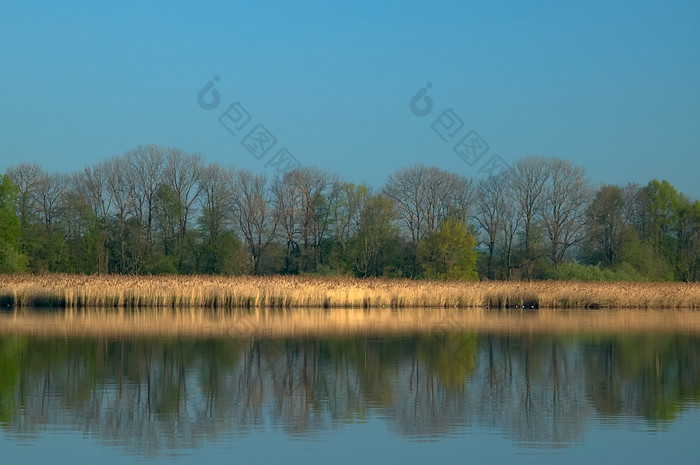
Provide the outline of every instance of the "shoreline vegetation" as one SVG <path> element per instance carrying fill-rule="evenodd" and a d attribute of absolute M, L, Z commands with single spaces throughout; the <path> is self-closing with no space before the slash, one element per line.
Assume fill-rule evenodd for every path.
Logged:
<path fill-rule="evenodd" d="M 533 281 L 442 281 L 395 279 L 364 279 L 290 276 L 234 277 L 210 276 L 150 276 L 53 274 L 49 275 L 0 275 L 0 309 L 38 308 L 123 310 L 150 309 L 172 309 L 188 311 L 199 309 L 226 310 L 249 309 L 382 309 L 426 308 L 535 309 L 540 308 L 563 309 L 655 309 L 700 310 L 700 283 Z"/>

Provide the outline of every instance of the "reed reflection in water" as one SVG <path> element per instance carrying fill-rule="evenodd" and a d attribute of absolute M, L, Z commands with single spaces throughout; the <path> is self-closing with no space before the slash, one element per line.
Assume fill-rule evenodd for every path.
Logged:
<path fill-rule="evenodd" d="M 284 309 L 170 309 L 112 309 L 51 310 L 19 310 L 0 312 L 0 334 L 20 334 L 54 336 L 130 337 L 155 336 L 219 337 L 316 337 L 320 336 L 413 334 L 424 332 L 475 331 L 504 333 L 584 332 L 673 332 L 700 334 L 700 312 L 692 310 L 629 310 L 602 310 L 580 309 L 576 310 L 534 309 L 504 310 L 479 308 L 325 309 L 314 308 Z"/>
<path fill-rule="evenodd" d="M 539 447 L 565 447 L 584 440 L 588 426 L 596 419 L 634 420 L 663 430 L 685 410 L 696 407 L 700 388 L 700 338 L 693 334 L 587 333 L 499 333 L 459 331 L 383 336 L 322 336 L 303 338 L 185 338 L 166 337 L 134 338 L 88 337 L 62 338 L 16 334 L 0 336 L 0 425 L 4 435 L 20 438 L 35 437 L 47 429 L 82 431 L 103 442 L 118 444 L 128 451 L 149 456 L 200 447 L 210 441 L 246 435 L 272 427 L 291 437 L 315 437 L 357 422 L 380 421 L 401 437 L 423 440 L 463 433 L 471 428 L 493 428 L 520 445 Z"/>

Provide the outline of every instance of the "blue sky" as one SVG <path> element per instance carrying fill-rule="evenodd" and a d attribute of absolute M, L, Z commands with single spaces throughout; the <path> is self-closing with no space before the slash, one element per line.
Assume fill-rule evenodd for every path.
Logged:
<path fill-rule="evenodd" d="M 450 109 L 464 122 L 461 135 L 474 129 L 490 147 L 484 159 L 498 153 L 507 163 L 528 155 L 557 156 L 585 166 L 593 183 L 646 182 L 653 178 L 666 179 L 688 195 L 700 199 L 700 2 L 463 2 L 358 1 L 234 2 L 185 3 L 181 2 L 0 2 L 0 170 L 21 162 L 35 162 L 50 170 L 72 171 L 143 144 L 154 143 L 202 153 L 207 160 L 267 173 L 266 161 L 253 158 L 241 144 L 247 129 L 262 123 L 277 140 L 276 148 L 285 147 L 302 163 L 342 174 L 349 180 L 380 186 L 395 169 L 421 163 L 476 177 L 480 165 L 468 166 L 430 127 L 443 110 Z M 217 120 L 232 102 L 239 102 L 251 116 L 251 124 L 233 136 Z M 409 112 L 409 100 L 429 81 L 434 111 L 424 118 Z M 197 104 L 197 92 L 215 76 L 221 103 L 215 110 L 206 111 Z"/>

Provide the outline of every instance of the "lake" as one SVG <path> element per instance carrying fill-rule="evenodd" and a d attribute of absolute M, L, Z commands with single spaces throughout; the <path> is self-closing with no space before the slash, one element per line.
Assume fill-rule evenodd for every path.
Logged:
<path fill-rule="evenodd" d="M 116 330 L 91 313 L 89 330 L 78 331 L 80 318 L 49 312 L 4 314 L 0 322 L 0 442 L 3 463 L 33 463 L 49 460 L 53 463 L 251 463 L 366 462 L 424 463 L 437 460 L 483 463 L 591 463 L 700 463 L 696 432 L 700 431 L 700 337 L 692 324 L 658 330 L 631 328 L 569 327 L 536 332 L 517 318 L 533 318 L 533 314 L 514 313 L 510 325 L 463 324 L 451 329 L 402 325 L 399 331 L 379 330 L 286 333 L 243 332 L 239 335 L 162 330 L 128 332 Z M 626 313 L 624 319 L 643 320 L 650 312 Z M 70 322 L 72 330 L 56 331 L 56 321 Z M 38 319 L 49 318 L 52 324 L 36 327 Z M 225 328 L 226 316 L 211 321 Z M 588 318 L 612 316 L 590 312 Z M 509 314 L 492 314 L 500 321 Z M 696 313 L 682 313 L 693 321 Z"/>

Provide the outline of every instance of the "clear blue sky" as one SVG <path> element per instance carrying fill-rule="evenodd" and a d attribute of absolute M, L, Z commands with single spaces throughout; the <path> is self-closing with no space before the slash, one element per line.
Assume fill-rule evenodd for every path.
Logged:
<path fill-rule="evenodd" d="M 203 153 L 206 159 L 266 173 L 265 160 L 254 159 L 241 144 L 244 134 L 230 135 L 217 120 L 229 104 L 239 101 L 251 115 L 251 125 L 263 124 L 278 141 L 275 148 L 286 147 L 301 163 L 344 174 L 347 180 L 381 185 L 393 170 L 420 162 L 475 177 L 479 166 L 468 166 L 430 127 L 442 110 L 451 109 L 464 121 L 464 132 L 473 129 L 507 162 L 528 155 L 557 156 L 585 166 L 592 181 L 618 183 L 664 178 L 695 199 L 700 195 L 700 4 L 696 1 L 554 2 L 377 1 L 213 2 L 208 3 L 107 1 L 99 2 L 0 2 L 0 171 L 19 162 L 35 162 L 50 170 L 71 171 L 142 144 L 155 143 Z M 429 81 L 435 110 L 425 118 L 409 112 L 409 99 Z M 197 92 L 216 75 L 221 105 L 208 112 L 197 104 Z"/>

